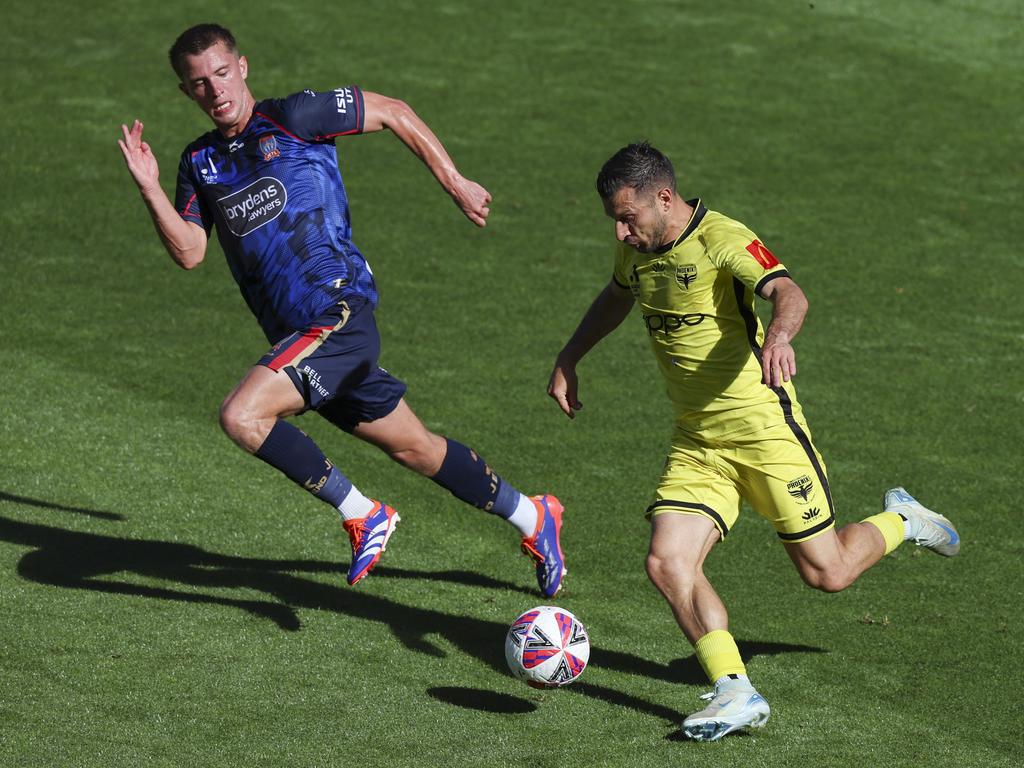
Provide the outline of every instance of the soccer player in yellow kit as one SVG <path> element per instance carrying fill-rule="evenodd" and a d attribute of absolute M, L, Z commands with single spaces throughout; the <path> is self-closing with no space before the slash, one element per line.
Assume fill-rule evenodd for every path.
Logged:
<path fill-rule="evenodd" d="M 886 492 L 882 513 L 837 529 L 825 465 L 813 443 L 791 380 L 797 369 L 792 341 L 807 314 L 807 299 L 782 264 L 748 227 L 677 193 L 674 170 L 668 158 L 645 142 L 624 147 L 605 163 L 596 186 L 619 241 L 612 275 L 557 358 L 547 392 L 570 418 L 578 409 L 576 364 L 591 348 L 625 319 L 635 302 L 640 305 L 645 332 L 665 380 L 676 417 L 672 445 L 648 517 L 653 525 L 646 572 L 667 601 L 714 687 L 706 708 L 685 718 L 682 731 L 695 740 L 716 740 L 735 729 L 764 726 L 770 713 L 766 700 L 752 687 L 728 624 L 727 610 L 703 572 L 704 558 L 737 522 L 742 499 L 771 522 L 804 582 L 827 593 L 845 589 L 878 560 L 908 539 L 947 557 L 959 553 L 959 534 L 946 518 L 925 508 L 900 487 Z M 765 331 L 754 310 L 755 295 L 772 303 L 772 319 Z"/>

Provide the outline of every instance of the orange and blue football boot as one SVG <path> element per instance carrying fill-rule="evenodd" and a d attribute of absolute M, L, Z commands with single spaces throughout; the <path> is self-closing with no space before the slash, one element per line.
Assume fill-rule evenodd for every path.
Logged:
<path fill-rule="evenodd" d="M 544 597 L 552 597 L 558 592 L 561 586 L 562 577 L 567 573 L 560 544 L 560 533 L 564 508 L 555 496 L 548 494 L 530 497 L 537 510 L 537 525 L 532 536 L 524 537 L 522 541 L 523 552 L 535 560 L 537 582 Z"/>
<path fill-rule="evenodd" d="M 349 585 L 354 585 L 364 578 L 376 564 L 385 550 L 387 543 L 400 519 L 396 511 L 388 505 L 375 501 L 375 506 L 368 516 L 344 521 L 343 526 L 350 536 L 352 550 L 352 559 L 347 577 Z"/>

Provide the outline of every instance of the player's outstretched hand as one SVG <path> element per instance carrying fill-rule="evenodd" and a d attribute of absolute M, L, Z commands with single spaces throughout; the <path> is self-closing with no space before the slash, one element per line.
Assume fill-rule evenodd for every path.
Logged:
<path fill-rule="evenodd" d="M 148 143 L 142 140 L 143 123 L 136 119 L 130 130 L 125 124 L 121 126 L 123 137 L 118 142 L 129 171 L 141 190 L 152 187 L 158 184 L 159 170 L 156 159 Z"/>
<path fill-rule="evenodd" d="M 450 194 L 467 218 L 479 227 L 484 227 L 489 213 L 489 204 L 493 198 L 485 188 L 473 181 L 460 176 L 454 183 Z"/>
<path fill-rule="evenodd" d="M 777 387 L 790 380 L 797 372 L 794 348 L 787 342 L 779 340 L 766 343 L 762 350 L 762 381 L 766 386 Z"/>
<path fill-rule="evenodd" d="M 583 408 L 582 404 L 578 399 L 578 381 L 574 366 L 564 364 L 559 360 L 555 365 L 549 381 L 548 390 L 548 395 L 553 398 L 564 413 L 571 419 L 575 417 L 575 412 Z"/>

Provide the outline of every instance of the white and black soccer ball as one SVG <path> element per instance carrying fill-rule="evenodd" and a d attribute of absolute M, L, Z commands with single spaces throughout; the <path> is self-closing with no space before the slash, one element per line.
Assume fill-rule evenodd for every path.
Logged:
<path fill-rule="evenodd" d="M 582 623 L 570 612 L 556 606 L 538 606 L 522 614 L 510 626 L 506 636 L 505 653 L 508 665 L 513 674 L 534 688 L 551 688 L 563 686 L 574 681 L 581 675 L 589 660 L 590 646 L 588 634 Z"/>

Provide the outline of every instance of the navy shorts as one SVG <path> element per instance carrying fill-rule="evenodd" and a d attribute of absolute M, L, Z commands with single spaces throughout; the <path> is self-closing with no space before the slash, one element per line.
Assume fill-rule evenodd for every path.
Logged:
<path fill-rule="evenodd" d="M 276 344 L 258 363 L 275 371 L 284 371 L 302 395 L 308 407 L 347 432 L 351 432 L 358 423 L 370 422 L 387 415 L 395 409 L 406 391 L 406 385 L 379 366 L 380 340 L 372 307 L 362 302 L 350 304 L 344 300 L 319 317 L 307 329 L 295 332 Z"/>

